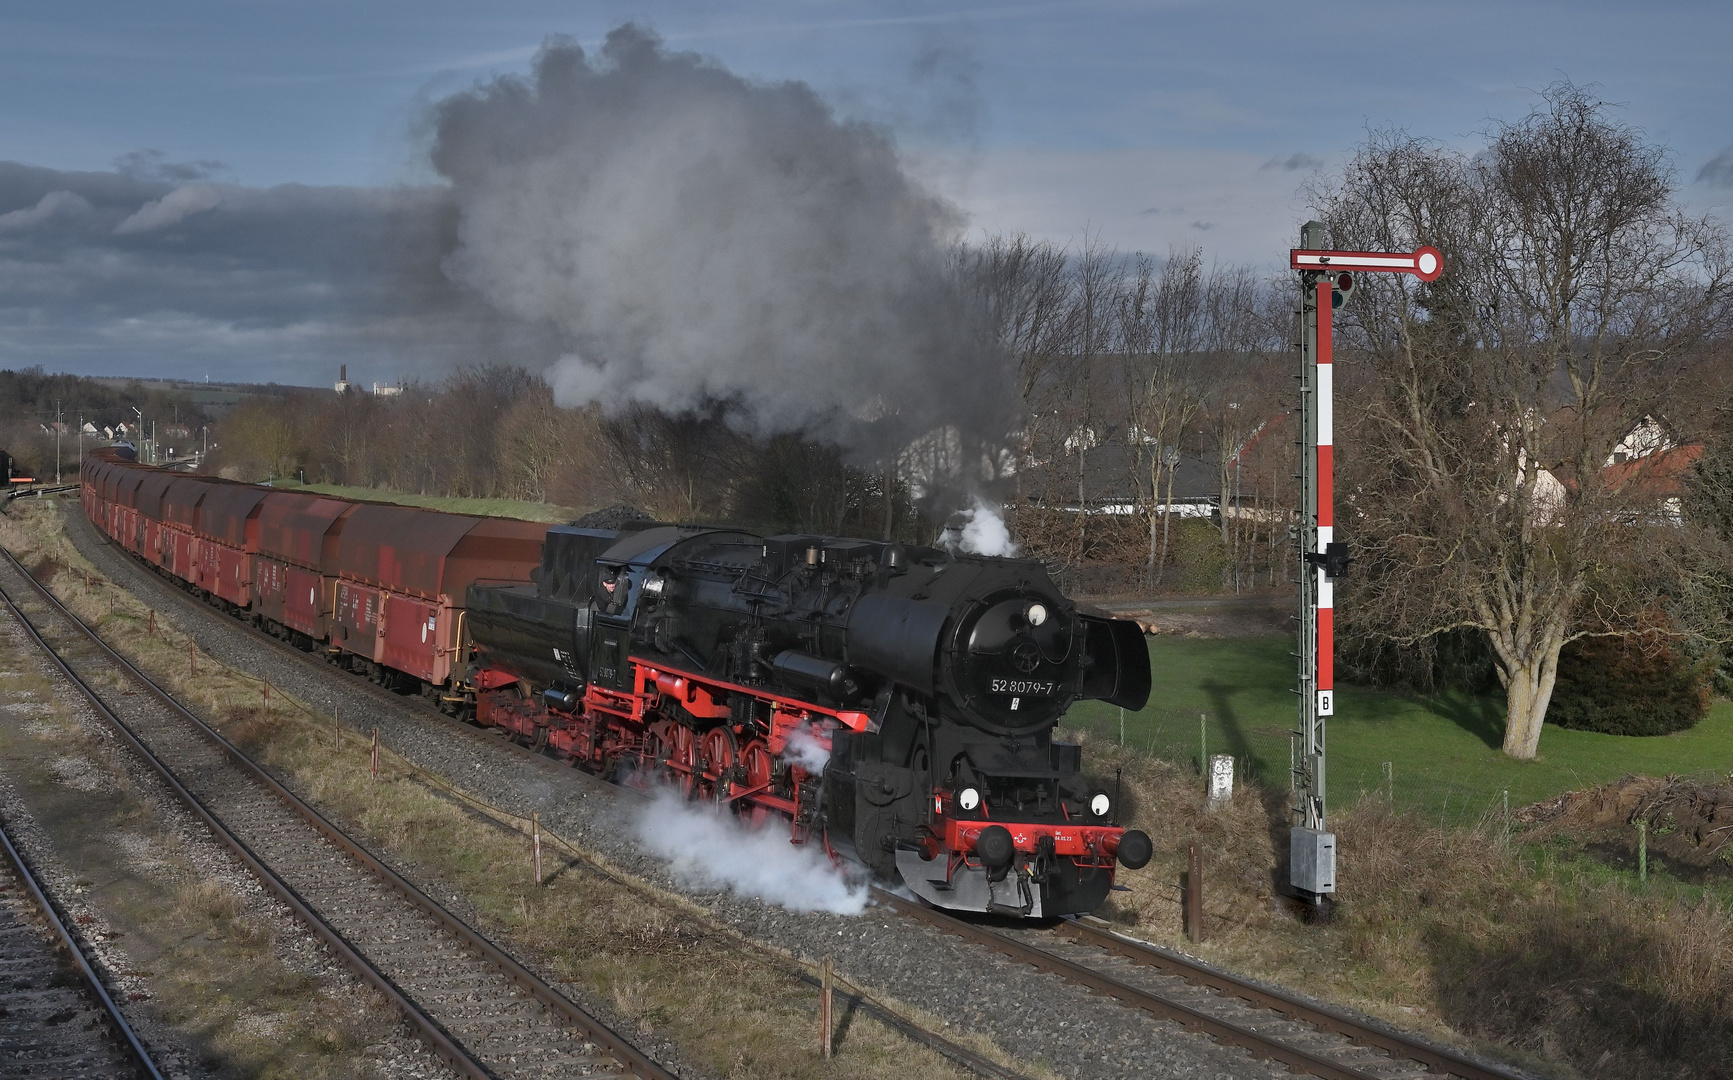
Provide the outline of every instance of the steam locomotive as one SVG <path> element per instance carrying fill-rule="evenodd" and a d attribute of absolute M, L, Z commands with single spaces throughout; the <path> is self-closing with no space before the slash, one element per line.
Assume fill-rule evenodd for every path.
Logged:
<path fill-rule="evenodd" d="M 1148 837 L 1114 827 L 1111 794 L 1081 786 L 1079 746 L 1052 741 L 1052 728 L 1074 701 L 1088 697 L 1140 709 L 1151 688 L 1148 654 L 1136 624 L 1082 615 L 1059 593 L 1039 563 L 824 536 L 761 537 L 732 531 L 655 526 L 617 531 L 551 527 L 534 585 L 471 585 L 465 602 L 476 655 L 477 719 L 521 729 L 528 723 L 571 756 L 601 769 L 643 763 L 697 796 L 791 819 L 796 839 L 820 838 L 938 906 L 1037 917 L 1088 912 L 1104 901 L 1119 863 L 1140 868 L 1151 855 Z M 830 751 L 822 767 L 808 751 L 789 753 L 791 739 Z"/>
<path fill-rule="evenodd" d="M 234 614 L 398 690 L 419 689 L 445 709 L 620 782 L 668 784 L 758 824 L 785 821 L 792 838 L 853 859 L 938 907 L 1040 918 L 1090 912 L 1105 900 L 1119 866 L 1141 868 L 1153 853 L 1147 834 L 1115 825 L 1115 794 L 1083 783 L 1080 747 L 1052 739 L 1054 724 L 1081 698 L 1140 709 L 1152 688 L 1147 652 L 1136 624 L 1082 613 L 1058 591 L 1040 563 L 829 536 L 776 536 L 640 522 L 613 529 L 535 525 L 287 492 L 155 470 L 99 452 L 84 468 L 84 509 L 99 528 L 168 576 Z"/>

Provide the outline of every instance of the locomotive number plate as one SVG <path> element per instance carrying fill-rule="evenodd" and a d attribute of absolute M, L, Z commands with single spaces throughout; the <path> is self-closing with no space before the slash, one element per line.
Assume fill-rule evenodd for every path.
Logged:
<path fill-rule="evenodd" d="M 1051 696 L 1056 688 L 1056 684 L 1050 681 L 1046 682 L 1023 680 L 1014 680 L 995 678 L 990 680 L 990 690 L 994 693 L 1012 694 L 1030 696 Z"/>

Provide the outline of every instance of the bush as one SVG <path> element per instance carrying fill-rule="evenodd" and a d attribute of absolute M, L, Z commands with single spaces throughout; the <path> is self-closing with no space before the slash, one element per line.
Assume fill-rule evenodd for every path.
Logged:
<path fill-rule="evenodd" d="M 1230 557 L 1228 550 L 1222 539 L 1219 525 L 1209 519 L 1187 518 L 1175 521 L 1170 539 L 1170 557 L 1179 571 L 1179 587 L 1186 592 L 1215 592 L 1222 588 Z"/>
<path fill-rule="evenodd" d="M 1706 715 L 1710 704 L 1713 664 L 1708 660 L 1692 660 L 1671 643 L 1628 637 L 1598 637 L 1581 639 L 1566 646 L 1560 656 L 1558 677 L 1546 721 L 1568 728 L 1634 736 L 1662 735 L 1691 728 Z"/>

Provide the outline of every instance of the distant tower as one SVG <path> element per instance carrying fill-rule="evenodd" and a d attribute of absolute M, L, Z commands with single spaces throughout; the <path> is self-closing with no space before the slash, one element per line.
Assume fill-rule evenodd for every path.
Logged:
<path fill-rule="evenodd" d="M 347 379 L 346 368 L 346 364 L 340 364 L 340 370 L 339 379 L 334 385 L 335 391 L 340 394 L 345 393 L 349 390 L 350 384 Z"/>

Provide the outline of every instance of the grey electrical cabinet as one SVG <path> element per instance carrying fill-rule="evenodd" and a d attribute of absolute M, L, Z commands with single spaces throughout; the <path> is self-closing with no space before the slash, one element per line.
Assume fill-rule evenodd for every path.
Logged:
<path fill-rule="evenodd" d="M 1332 894 L 1336 891 L 1336 847 L 1334 834 L 1303 827 L 1293 827 L 1291 831 L 1290 882 L 1296 891 L 1317 897 Z"/>

